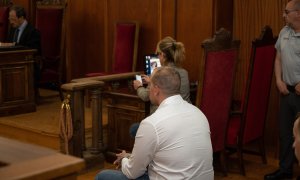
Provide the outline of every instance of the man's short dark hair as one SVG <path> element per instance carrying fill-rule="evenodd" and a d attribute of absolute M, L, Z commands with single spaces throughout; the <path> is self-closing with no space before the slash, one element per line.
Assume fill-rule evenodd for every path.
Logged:
<path fill-rule="evenodd" d="M 10 11 L 14 10 L 16 12 L 16 16 L 19 18 L 22 17 L 26 18 L 26 12 L 24 8 L 24 7 L 16 5 L 15 5 L 11 7 L 10 10 Z"/>
<path fill-rule="evenodd" d="M 170 96 L 178 94 L 180 94 L 180 89 L 181 83 L 180 74 L 174 68 L 166 66 L 158 68 L 157 68 L 156 72 L 152 75 L 151 80 L 152 83 L 157 86 L 163 91 L 165 95 Z"/>

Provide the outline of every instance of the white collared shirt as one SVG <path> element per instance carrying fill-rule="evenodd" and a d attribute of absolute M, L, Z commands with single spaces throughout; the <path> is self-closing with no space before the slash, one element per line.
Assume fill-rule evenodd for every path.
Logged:
<path fill-rule="evenodd" d="M 198 108 L 183 100 L 180 95 L 175 95 L 164 100 L 153 114 L 142 121 L 138 129 L 133 150 L 130 158 L 123 158 L 122 163 L 122 171 L 129 179 L 134 179 L 142 175 L 148 170 L 149 179 L 170 179 L 174 180 L 179 179 L 211 180 L 214 179 L 214 173 L 212 163 L 212 149 L 209 124 L 205 116 Z"/>

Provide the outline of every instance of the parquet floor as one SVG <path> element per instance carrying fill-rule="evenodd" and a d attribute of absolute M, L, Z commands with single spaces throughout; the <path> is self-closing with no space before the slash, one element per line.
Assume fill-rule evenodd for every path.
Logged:
<path fill-rule="evenodd" d="M 237 164 L 234 159 L 229 159 L 229 172 L 227 177 L 223 177 L 221 172 L 215 170 L 215 180 L 262 180 L 265 174 L 272 172 L 276 170 L 278 166 L 278 161 L 275 157 L 274 152 L 272 152 L 272 151 L 268 153 L 268 162 L 267 164 L 263 164 L 260 157 L 259 157 L 252 155 L 245 155 L 245 160 L 246 176 L 243 176 L 239 174 L 238 169 L 239 171 Z M 91 169 L 88 173 L 80 174 L 77 179 L 80 180 L 93 180 L 96 174 L 100 171 L 102 170 L 98 169 Z M 297 176 L 300 176 L 300 168 L 295 162 L 294 169 L 294 178 L 295 180 Z M 105 163 L 105 169 L 113 169 L 114 165 L 109 163 Z"/>

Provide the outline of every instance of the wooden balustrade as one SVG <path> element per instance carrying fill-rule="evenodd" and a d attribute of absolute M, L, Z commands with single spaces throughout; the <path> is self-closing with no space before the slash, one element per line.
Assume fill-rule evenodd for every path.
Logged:
<path fill-rule="evenodd" d="M 65 94 L 70 95 L 70 104 L 72 117 L 73 127 L 73 136 L 69 142 L 69 154 L 79 157 L 84 157 L 84 151 L 86 150 L 85 135 L 85 118 L 84 113 L 85 106 L 84 101 L 84 97 L 88 91 L 89 98 L 91 102 L 92 136 L 92 144 L 88 151 L 91 155 L 98 157 L 103 155 L 102 151 L 104 146 L 103 141 L 102 113 L 102 104 L 103 92 L 104 90 L 109 91 L 118 88 L 119 82 L 134 79 L 136 74 L 140 74 L 143 72 L 129 72 L 131 73 L 111 74 L 113 75 L 100 76 L 84 78 L 74 79 L 69 83 L 61 85 L 61 88 Z M 61 146 L 63 148 L 63 141 Z"/>
<path fill-rule="evenodd" d="M 71 110 L 73 126 L 73 136 L 69 143 L 69 153 L 78 157 L 83 157 L 83 150 L 85 150 L 84 131 L 84 94 L 86 90 L 90 90 L 93 94 L 92 103 L 92 122 L 93 126 L 92 131 L 92 142 L 91 153 L 96 154 L 100 153 L 100 147 L 98 143 L 99 134 L 102 129 L 102 111 L 98 109 L 101 107 L 101 101 L 100 97 L 101 91 L 104 86 L 104 82 L 100 81 L 90 80 L 85 81 L 65 84 L 61 85 L 62 90 L 71 96 L 70 102 Z"/>

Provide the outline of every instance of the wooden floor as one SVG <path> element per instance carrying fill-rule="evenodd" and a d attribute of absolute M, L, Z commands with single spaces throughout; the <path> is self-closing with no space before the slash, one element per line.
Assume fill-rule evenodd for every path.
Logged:
<path fill-rule="evenodd" d="M 31 113 L 19 116 L 4 117 L 0 118 L 1 123 L 5 121 L 9 125 L 17 123 L 20 126 L 25 126 L 29 128 L 32 122 L 36 125 L 42 126 L 43 129 L 49 129 L 49 132 L 54 132 L 52 133 L 57 134 L 58 128 L 58 119 L 59 113 L 53 113 L 58 112 L 60 108 L 59 97 L 56 91 L 53 99 L 55 99 L 52 105 L 52 96 L 43 98 L 43 103 L 38 106 L 38 111 L 35 113 Z M 238 168 L 237 164 L 234 159 L 229 159 L 229 172 L 227 177 L 223 177 L 221 173 L 217 170 L 215 170 L 215 180 L 224 180 L 231 179 L 235 180 L 248 179 L 259 180 L 263 179 L 264 175 L 271 172 L 275 171 L 278 167 L 277 153 L 276 148 L 267 147 L 268 164 L 263 164 L 260 158 L 252 155 L 245 155 L 245 160 L 246 176 L 241 176 L 238 172 Z M 97 168 L 92 168 L 84 171 L 78 177 L 79 180 L 92 180 L 95 176 L 101 169 Z M 300 171 L 299 167 L 295 163 L 294 170 L 294 177 L 300 176 Z M 114 169 L 113 165 L 109 163 L 105 163 L 105 169 Z M 42 94 L 50 94 L 53 92 L 43 91 Z M 38 119 L 39 121 L 34 123 L 31 119 Z M 85 125 L 87 127 L 91 126 L 89 122 Z M 107 123 L 107 119 L 104 117 L 104 123 Z M 45 114 L 49 117 L 44 118 Z M 51 106 L 49 109 L 49 105 Z"/>
<path fill-rule="evenodd" d="M 238 167 L 234 157 L 230 158 L 229 161 L 229 172 L 227 177 L 224 177 L 220 171 L 216 170 L 215 171 L 215 180 L 246 180 L 244 179 L 253 180 L 262 180 L 264 177 L 264 175 L 274 171 L 277 170 L 278 166 L 278 161 L 276 157 L 275 159 L 275 153 L 276 152 L 271 149 L 269 150 L 268 151 L 268 160 L 267 158 L 268 163 L 267 164 L 263 164 L 260 158 L 256 156 L 252 155 L 245 155 L 245 160 L 246 176 L 243 176 L 238 173 Z M 79 175 L 77 179 L 80 180 L 93 180 L 97 173 L 101 171 L 101 169 L 90 169 L 89 172 L 84 173 Z M 297 176 L 300 176 L 300 169 L 299 167 L 295 162 L 294 167 L 294 178 L 295 180 Z M 114 169 L 114 165 L 106 162 L 105 165 L 105 169 Z"/>

